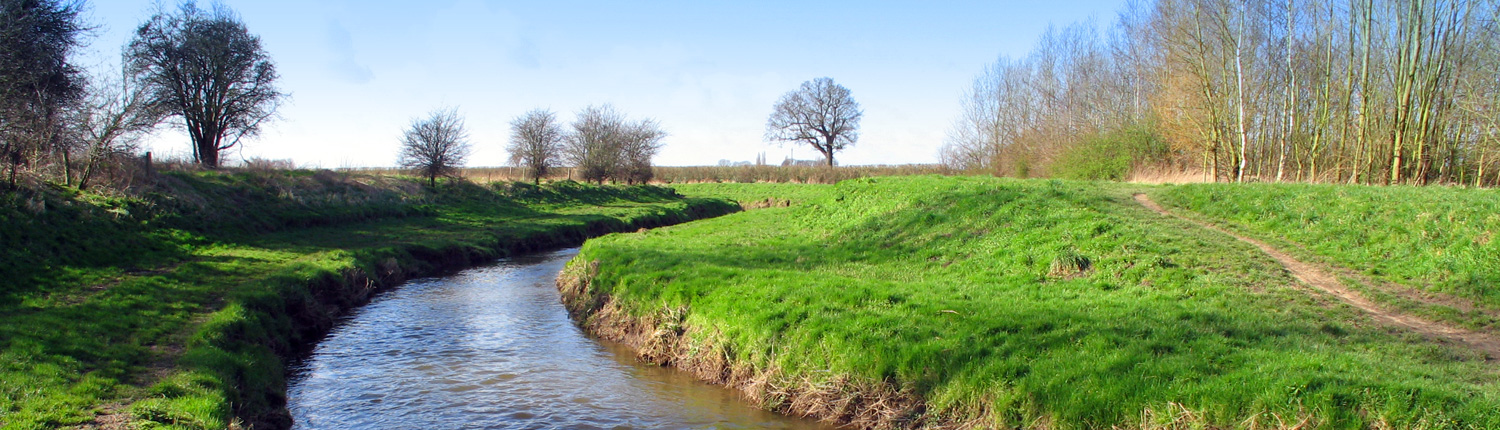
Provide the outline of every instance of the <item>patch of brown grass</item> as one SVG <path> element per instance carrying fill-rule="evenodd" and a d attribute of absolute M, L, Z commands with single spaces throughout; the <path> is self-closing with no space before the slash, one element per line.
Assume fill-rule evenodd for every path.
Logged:
<path fill-rule="evenodd" d="M 1193 168 L 1181 168 L 1170 166 L 1144 165 L 1136 168 L 1127 176 L 1124 182 L 1161 185 L 1168 184 L 1208 183 L 1214 180 L 1207 172 Z"/>
<path fill-rule="evenodd" d="M 1213 426 L 1203 414 L 1174 401 L 1161 408 L 1149 408 L 1143 411 L 1139 421 L 1131 424 L 1113 426 L 1113 430 L 1215 430 L 1224 429 L 1261 430 L 1308 430 L 1322 427 L 1322 422 L 1304 412 L 1295 417 L 1285 417 L 1278 414 L 1257 414 L 1231 427 Z"/>

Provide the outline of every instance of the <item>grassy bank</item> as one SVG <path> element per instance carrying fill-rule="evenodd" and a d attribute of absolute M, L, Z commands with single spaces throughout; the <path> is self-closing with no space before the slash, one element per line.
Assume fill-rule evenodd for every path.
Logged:
<path fill-rule="evenodd" d="M 1356 310 L 1306 293 L 1272 260 L 1231 238 L 1150 212 L 1130 201 L 1130 190 L 1120 185 L 982 178 L 909 177 L 865 179 L 803 189 L 800 203 L 644 233 L 613 235 L 588 242 L 559 281 L 569 306 L 590 330 L 631 343 L 649 358 L 746 391 L 768 408 L 862 426 L 935 426 L 1070 429 L 1118 428 L 1500 428 L 1500 390 L 1495 369 L 1481 354 L 1380 326 Z M 685 194 L 761 197 L 760 184 L 681 187 Z"/>
<path fill-rule="evenodd" d="M 1283 243 L 1285 249 L 1354 270 L 1365 277 L 1451 298 L 1462 303 L 1432 306 L 1401 298 L 1398 291 L 1385 291 L 1369 285 L 1362 285 L 1371 296 L 1435 317 L 1462 323 L 1473 328 L 1500 330 L 1500 319 L 1494 317 L 1500 309 L 1500 241 L 1495 240 L 1500 231 L 1500 193 L 1491 190 L 1439 187 L 1384 187 L 1289 184 L 1198 184 L 1167 188 L 1159 193 L 1160 201 L 1244 232 Z M 1355 279 L 1347 279 L 1355 284 L 1368 284 Z"/>
<path fill-rule="evenodd" d="M 52 189 L 11 194 L 0 206 L 0 248 L 5 266 L 0 267 L 0 429 L 55 428 L 89 424 L 159 428 L 223 429 L 232 425 L 277 428 L 290 424 L 284 409 L 283 358 L 293 355 L 331 328 L 339 315 L 407 277 L 462 267 L 518 252 L 576 243 L 603 233 L 664 225 L 730 212 L 738 208 L 724 200 L 684 198 L 667 189 L 652 187 L 595 187 L 566 182 L 552 185 L 447 183 L 432 191 L 406 179 L 303 171 L 284 172 L 168 174 L 151 191 L 130 197 L 109 197 Z"/>

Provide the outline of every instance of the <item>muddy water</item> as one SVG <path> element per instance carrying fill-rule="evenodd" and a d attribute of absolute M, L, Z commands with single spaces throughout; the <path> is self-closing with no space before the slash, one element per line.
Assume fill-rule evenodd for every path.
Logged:
<path fill-rule="evenodd" d="M 554 287 L 555 276 L 576 249 L 508 260 L 445 277 L 414 280 L 363 307 L 319 344 L 310 357 L 294 367 L 288 402 L 297 429 L 450 429 L 467 428 L 544 429 L 559 428 L 594 429 L 714 428 L 719 429 L 827 429 L 819 424 L 756 410 L 733 391 L 701 383 L 679 371 L 639 364 L 626 348 L 588 338 L 570 321 Z"/>

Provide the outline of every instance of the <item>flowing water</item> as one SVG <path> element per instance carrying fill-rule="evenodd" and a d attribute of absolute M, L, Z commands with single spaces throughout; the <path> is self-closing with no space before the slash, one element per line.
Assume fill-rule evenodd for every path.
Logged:
<path fill-rule="evenodd" d="M 827 429 L 820 424 L 757 410 L 732 390 L 704 384 L 679 371 L 638 363 L 627 347 L 590 338 L 572 323 L 560 302 L 554 281 L 563 264 L 576 253 L 575 249 L 512 259 L 445 277 L 414 280 L 381 296 L 353 314 L 316 347 L 311 356 L 293 368 L 288 404 L 298 429 L 447 429 L 468 428 L 527 429 L 646 429 L 669 428 L 763 429 Z"/>

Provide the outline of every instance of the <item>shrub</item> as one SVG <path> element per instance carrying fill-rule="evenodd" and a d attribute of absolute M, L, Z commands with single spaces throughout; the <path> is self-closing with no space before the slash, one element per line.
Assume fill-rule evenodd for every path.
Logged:
<path fill-rule="evenodd" d="M 1103 133 L 1085 140 L 1065 150 L 1050 166 L 1053 176 L 1066 179 L 1085 180 L 1122 180 L 1137 165 L 1148 161 L 1164 159 L 1169 149 L 1151 127 L 1143 125 L 1137 125 Z"/>

